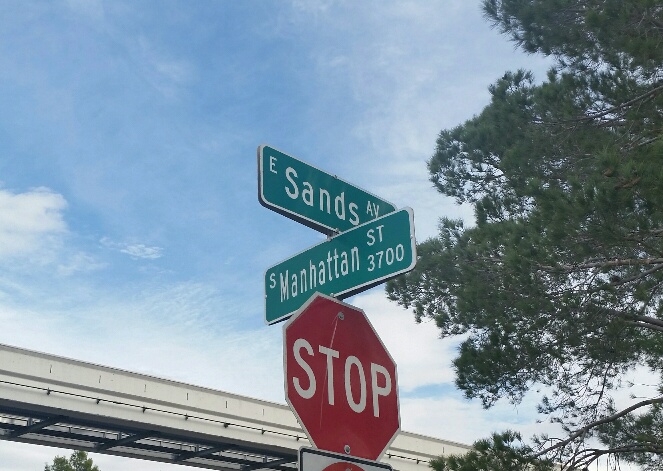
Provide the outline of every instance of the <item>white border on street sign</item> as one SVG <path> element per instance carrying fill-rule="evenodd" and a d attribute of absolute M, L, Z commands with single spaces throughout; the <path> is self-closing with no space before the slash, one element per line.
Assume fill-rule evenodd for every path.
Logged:
<path fill-rule="evenodd" d="M 345 462 L 354 464 L 360 467 L 365 471 L 392 471 L 393 469 L 389 464 L 337 453 L 311 448 L 303 447 L 299 449 L 298 458 L 298 471 L 322 471 L 326 468 L 336 463 L 343 463 Z"/>

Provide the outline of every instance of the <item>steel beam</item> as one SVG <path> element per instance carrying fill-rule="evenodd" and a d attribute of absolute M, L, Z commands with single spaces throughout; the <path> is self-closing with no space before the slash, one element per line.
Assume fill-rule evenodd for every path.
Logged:
<path fill-rule="evenodd" d="M 66 417 L 62 416 L 56 416 L 54 417 L 48 418 L 32 424 L 16 428 L 8 434 L 8 438 L 16 438 L 26 434 L 32 433 L 43 429 L 49 426 L 54 425 L 66 419 Z"/>

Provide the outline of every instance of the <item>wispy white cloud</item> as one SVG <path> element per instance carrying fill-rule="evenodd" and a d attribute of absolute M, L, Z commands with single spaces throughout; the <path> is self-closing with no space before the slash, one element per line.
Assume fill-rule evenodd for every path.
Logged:
<path fill-rule="evenodd" d="M 120 252 L 127 254 L 134 258 L 155 259 L 159 259 L 162 255 L 163 249 L 159 247 L 154 246 L 150 247 L 143 244 L 131 244 L 120 250 Z"/>
<path fill-rule="evenodd" d="M 176 98 L 180 88 L 186 86 L 194 76 L 194 68 L 192 63 L 183 59 L 174 58 L 163 52 L 158 51 L 148 37 L 141 35 L 129 43 L 131 49 L 143 73 L 143 77 L 157 90 L 166 98 L 171 99 Z"/>
<path fill-rule="evenodd" d="M 108 238 L 105 237 L 100 240 L 101 245 L 107 248 L 126 254 L 135 259 L 149 259 L 153 260 L 163 257 L 163 248 L 156 246 L 148 246 L 144 244 L 136 243 L 125 243 L 115 242 Z"/>
<path fill-rule="evenodd" d="M 76 252 L 67 259 L 63 260 L 58 266 L 58 273 L 64 276 L 70 276 L 79 273 L 86 273 L 103 269 L 109 264 L 99 261 L 90 254 L 83 252 Z"/>
<path fill-rule="evenodd" d="M 68 231 L 62 212 L 67 208 L 67 203 L 62 195 L 56 193 L 46 188 L 37 188 L 23 193 L 16 193 L 6 190 L 0 190 L 0 257 L 17 257 L 27 255 L 39 250 L 43 250 L 51 246 L 56 239 Z"/>
<path fill-rule="evenodd" d="M 79 293 L 69 304 L 55 306 L 45 297 L 34 296 L 28 305 L 18 305 L 10 299 L 0 299 L 0 343 L 36 350 L 140 372 L 284 403 L 281 340 L 280 327 L 266 328 L 261 325 L 254 329 L 240 329 L 242 308 L 228 303 L 213 286 L 196 283 L 177 283 L 171 285 L 143 286 L 126 291 L 86 298 Z"/>

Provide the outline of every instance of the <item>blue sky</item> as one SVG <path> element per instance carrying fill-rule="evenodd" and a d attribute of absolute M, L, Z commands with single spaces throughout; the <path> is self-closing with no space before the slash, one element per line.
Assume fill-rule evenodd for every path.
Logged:
<path fill-rule="evenodd" d="M 488 104 L 488 86 L 508 70 L 527 67 L 542 79 L 546 61 L 520 53 L 482 19 L 478 2 L 462 0 L 435 1 L 251 0 L 238 1 L 4 0 L 0 3 L 0 278 L 0 342 L 283 403 L 281 327 L 264 325 L 263 274 L 268 267 L 324 239 L 322 235 L 258 204 L 256 148 L 266 143 L 401 206 L 413 207 L 418 240 L 434 236 L 439 216 L 470 218 L 472 212 L 437 194 L 427 179 L 426 165 L 440 130 L 462 123 Z M 415 324 L 413 316 L 385 298 L 382 286 L 345 300 L 364 309 L 398 363 L 403 429 L 466 443 L 507 427 L 519 427 L 527 434 L 536 429 L 531 405 L 502 405 L 487 413 L 455 391 L 450 366 L 455 343 L 438 339 L 434 324 Z M 69 451 L 0 442 L 0 461 L 6 471 L 42 470 L 44 462 Z M 126 469 L 127 459 L 93 455 L 103 471 Z M 132 470 L 170 469 L 167 465 L 132 461 Z"/>

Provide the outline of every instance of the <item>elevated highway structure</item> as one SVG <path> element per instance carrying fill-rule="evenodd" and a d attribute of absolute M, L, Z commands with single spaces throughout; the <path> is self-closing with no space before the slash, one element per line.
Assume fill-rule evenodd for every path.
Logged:
<path fill-rule="evenodd" d="M 0 439 L 68 448 L 225 471 L 249 471 L 263 469 L 294 471 L 297 467 L 297 452 L 301 446 L 311 446 L 288 406 L 178 382 L 4 345 L 0 345 Z M 469 448 L 462 444 L 401 431 L 381 459 L 398 471 L 426 471 L 430 460 L 441 455 L 465 453 Z"/>

